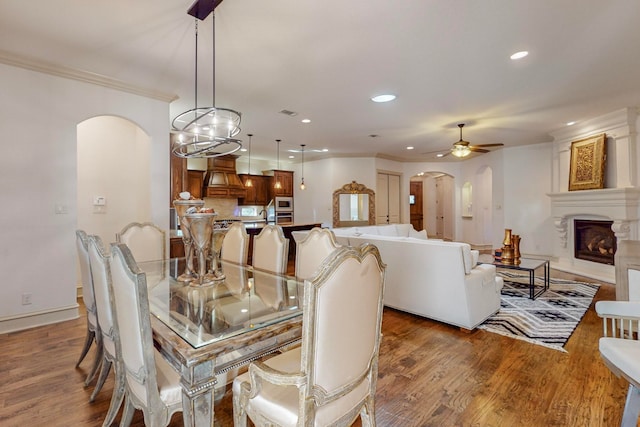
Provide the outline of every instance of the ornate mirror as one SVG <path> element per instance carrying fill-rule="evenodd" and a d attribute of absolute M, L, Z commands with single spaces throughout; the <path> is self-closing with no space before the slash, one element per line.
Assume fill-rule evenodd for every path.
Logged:
<path fill-rule="evenodd" d="M 355 181 L 352 181 L 333 192 L 333 227 L 344 227 L 368 225 L 375 225 L 375 195 L 374 191 Z"/>

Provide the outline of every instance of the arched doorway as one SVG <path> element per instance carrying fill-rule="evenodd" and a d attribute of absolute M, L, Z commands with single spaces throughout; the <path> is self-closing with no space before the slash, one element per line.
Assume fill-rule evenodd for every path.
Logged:
<path fill-rule="evenodd" d="M 441 172 L 432 171 L 421 173 L 411 178 L 410 182 L 422 181 L 422 201 L 423 223 L 429 237 L 447 240 L 453 240 L 455 235 L 454 206 L 454 193 L 455 195 L 454 177 L 448 174 Z"/>
<path fill-rule="evenodd" d="M 77 125 L 77 204 L 78 210 L 77 227 L 84 230 L 89 234 L 95 234 L 101 237 L 106 244 L 115 241 L 115 234 L 127 224 L 134 221 L 152 221 L 150 158 L 151 160 L 151 139 L 141 128 L 131 121 L 115 116 L 98 116 L 85 120 Z"/>

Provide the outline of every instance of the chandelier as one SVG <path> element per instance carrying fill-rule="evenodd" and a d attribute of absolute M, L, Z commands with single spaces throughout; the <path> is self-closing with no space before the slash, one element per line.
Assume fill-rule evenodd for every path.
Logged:
<path fill-rule="evenodd" d="M 212 106 L 204 107 L 198 107 L 198 19 L 204 19 L 208 14 L 197 14 L 189 13 L 196 17 L 195 24 L 195 104 L 194 108 L 180 114 L 173 119 L 171 133 L 176 135 L 172 147 L 173 154 L 183 158 L 202 157 L 206 158 L 222 156 L 236 152 L 242 147 L 242 141 L 234 138 L 240 131 L 241 113 L 231 109 L 215 107 L 215 15 L 213 11 L 214 5 L 210 12 L 212 16 L 212 37 L 213 41 L 212 54 L 213 81 L 212 88 Z"/>

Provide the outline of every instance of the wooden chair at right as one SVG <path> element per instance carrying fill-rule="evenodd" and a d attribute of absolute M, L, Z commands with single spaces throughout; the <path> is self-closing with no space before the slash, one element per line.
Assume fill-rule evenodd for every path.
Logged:
<path fill-rule="evenodd" d="M 625 378 L 629 384 L 621 425 L 625 427 L 636 426 L 640 415 L 640 267 L 640 241 L 620 241 L 615 257 L 616 279 L 616 301 L 597 301 L 595 308 L 599 316 L 603 318 L 603 336 L 599 340 L 599 350 L 604 363 L 616 376 Z"/>
<path fill-rule="evenodd" d="M 336 241 L 334 233 L 330 229 L 316 228 L 309 231 L 306 237 L 296 245 L 295 276 L 301 279 L 309 279 L 313 277 L 317 269 L 328 256 L 336 249 L 341 246 Z"/>

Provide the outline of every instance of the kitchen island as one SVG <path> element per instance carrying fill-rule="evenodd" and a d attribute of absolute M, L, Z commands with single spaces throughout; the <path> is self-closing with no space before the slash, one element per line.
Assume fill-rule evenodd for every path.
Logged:
<path fill-rule="evenodd" d="M 292 235 L 292 232 L 297 231 L 310 230 L 315 227 L 321 227 L 321 223 L 294 223 L 292 224 L 281 224 L 285 238 L 289 239 L 289 249 L 288 262 L 290 273 L 294 273 L 292 269 L 295 264 L 296 244 L 295 240 Z M 248 259 L 247 263 L 251 265 L 253 243 L 253 239 L 265 226 L 265 222 L 255 221 L 245 221 L 245 228 L 250 238 L 249 242 Z M 170 255 L 172 258 L 184 256 L 184 247 L 180 232 L 175 230 L 171 230 L 170 237 Z"/>

